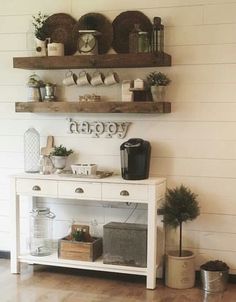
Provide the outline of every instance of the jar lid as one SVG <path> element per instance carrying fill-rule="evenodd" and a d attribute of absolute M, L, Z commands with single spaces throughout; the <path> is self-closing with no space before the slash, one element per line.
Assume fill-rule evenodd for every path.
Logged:
<path fill-rule="evenodd" d="M 138 34 L 141 35 L 147 35 L 148 33 L 149 32 L 139 31 Z"/>

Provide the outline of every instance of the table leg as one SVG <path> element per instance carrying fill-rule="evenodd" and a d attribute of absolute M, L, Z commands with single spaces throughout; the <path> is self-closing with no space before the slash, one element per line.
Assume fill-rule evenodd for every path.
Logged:
<path fill-rule="evenodd" d="M 147 243 L 147 274 L 146 287 L 149 289 L 153 289 L 156 287 L 157 265 L 157 204 L 155 194 L 155 188 L 154 188 L 150 186 L 149 189 L 148 213 L 148 222 Z"/>
<path fill-rule="evenodd" d="M 20 264 L 18 260 L 19 253 L 20 239 L 20 235 L 19 206 L 19 197 L 16 193 L 16 185 L 15 178 L 11 178 L 11 216 L 10 214 L 11 221 L 11 273 L 19 273 L 20 271 Z"/>

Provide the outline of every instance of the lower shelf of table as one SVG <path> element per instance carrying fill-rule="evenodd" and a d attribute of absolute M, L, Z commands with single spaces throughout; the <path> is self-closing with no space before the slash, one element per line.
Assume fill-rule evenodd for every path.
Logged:
<path fill-rule="evenodd" d="M 73 268 L 91 270 L 103 271 L 110 272 L 130 274 L 147 276 L 147 268 L 117 265 L 105 264 L 103 263 L 102 258 L 98 258 L 95 262 L 84 261 L 70 260 L 58 258 L 57 253 L 51 254 L 53 255 L 40 257 L 33 256 L 29 254 L 25 254 L 18 257 L 19 261 L 22 262 L 30 264 L 39 264 L 43 265 Z"/>

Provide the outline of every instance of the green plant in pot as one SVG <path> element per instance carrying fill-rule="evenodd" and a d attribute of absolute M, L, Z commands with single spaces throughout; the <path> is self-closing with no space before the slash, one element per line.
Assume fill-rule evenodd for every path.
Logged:
<path fill-rule="evenodd" d="M 55 146 L 53 150 L 50 154 L 51 158 L 52 158 L 53 164 L 56 169 L 56 173 L 59 174 L 60 174 L 65 167 L 66 165 L 67 157 L 73 153 L 73 151 L 72 149 L 68 149 L 62 145 L 58 146 Z"/>
<path fill-rule="evenodd" d="M 195 271 L 194 260 L 195 256 L 193 252 L 188 250 L 183 250 L 182 244 L 183 238 L 182 233 L 183 227 L 183 223 L 194 220 L 200 213 L 199 205 L 197 199 L 197 195 L 188 188 L 183 185 L 179 185 L 181 186 L 171 189 L 167 189 L 166 197 L 165 200 L 158 210 L 158 214 L 163 216 L 163 221 L 165 225 L 175 229 L 179 227 L 179 247 L 177 251 L 176 250 L 167 252 L 166 259 L 166 264 L 165 281 L 167 286 L 174 288 L 190 288 L 194 286 L 195 280 Z"/>
<path fill-rule="evenodd" d="M 35 39 L 36 47 L 36 55 L 39 56 L 46 56 L 46 41 L 47 35 L 45 31 L 45 27 L 44 25 L 48 17 L 48 15 L 44 14 L 39 11 L 37 15 L 32 16 L 33 20 L 32 23 L 34 30 Z"/>
<path fill-rule="evenodd" d="M 169 85 L 171 81 L 167 76 L 166 74 L 159 72 L 151 72 L 147 77 L 147 82 L 150 88 L 152 96 L 153 101 L 157 101 L 155 102 L 161 101 L 165 101 L 166 90 L 166 86 L 168 86 Z"/>

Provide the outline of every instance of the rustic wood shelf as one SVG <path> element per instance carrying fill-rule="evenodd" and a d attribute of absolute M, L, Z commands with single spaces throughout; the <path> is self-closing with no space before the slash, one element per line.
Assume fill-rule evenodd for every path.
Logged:
<path fill-rule="evenodd" d="M 92 68 L 133 68 L 150 67 L 167 66 L 171 66 L 171 55 L 164 53 L 140 53 L 136 54 L 130 53 L 124 54 L 114 54 L 92 55 L 63 56 L 27 57 L 13 57 L 13 67 L 16 68 L 38 70 L 61 69 L 69 69 Z"/>
<path fill-rule="evenodd" d="M 147 113 L 151 114 L 156 113 L 171 113 L 171 102 L 103 102 L 97 101 L 99 102 L 15 102 L 15 111 L 18 112 L 46 113 Z"/>

